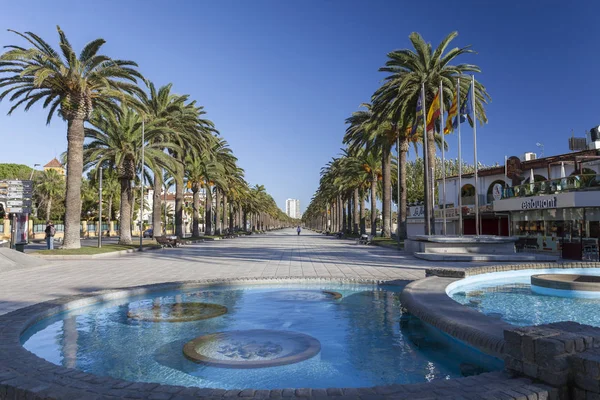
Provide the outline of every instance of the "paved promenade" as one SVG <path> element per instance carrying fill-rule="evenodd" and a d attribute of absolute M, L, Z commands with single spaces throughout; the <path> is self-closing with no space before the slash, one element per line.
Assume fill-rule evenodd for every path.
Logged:
<path fill-rule="evenodd" d="M 189 245 L 180 248 L 138 253 L 122 257 L 96 259 L 92 260 L 47 261 L 47 265 L 4 270 L 0 266 L 0 315 L 25 306 L 63 296 L 99 290 L 164 282 L 195 280 L 211 278 L 262 278 L 287 277 L 358 278 L 380 280 L 413 280 L 425 277 L 425 269 L 432 264 L 395 250 L 373 246 L 355 245 L 354 241 L 337 239 L 307 232 L 297 236 L 295 230 L 289 229 L 260 235 Z M 471 263 L 463 265 L 473 266 L 481 264 Z M 458 262 L 446 265 L 459 266 Z M 445 263 L 435 263 L 439 267 Z"/>

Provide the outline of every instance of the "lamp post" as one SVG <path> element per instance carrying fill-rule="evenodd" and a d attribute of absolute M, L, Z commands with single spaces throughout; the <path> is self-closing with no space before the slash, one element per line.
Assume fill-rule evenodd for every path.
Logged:
<path fill-rule="evenodd" d="M 540 148 L 541 150 L 540 158 L 543 158 L 544 154 L 544 144 L 539 142 L 538 143 L 537 141 L 536 146 Z"/>
<path fill-rule="evenodd" d="M 32 180 L 35 170 L 36 172 L 35 167 L 37 166 L 41 166 L 41 164 L 36 164 L 38 163 L 34 164 L 29 178 L 30 182 Z"/>
<path fill-rule="evenodd" d="M 89 240 L 90 236 L 90 232 L 89 225 L 91 213 L 91 211 L 87 211 L 87 237 Z"/>

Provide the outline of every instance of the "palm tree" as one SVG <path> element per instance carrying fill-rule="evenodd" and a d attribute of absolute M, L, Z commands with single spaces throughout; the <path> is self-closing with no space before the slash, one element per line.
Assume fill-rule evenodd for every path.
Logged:
<path fill-rule="evenodd" d="M 92 140 L 84 146 L 84 158 L 86 166 L 99 165 L 112 165 L 117 172 L 121 188 L 120 221 L 120 244 L 132 244 L 131 229 L 134 194 L 132 190 L 131 181 L 135 179 L 137 175 L 136 171 L 140 164 L 142 141 L 142 117 L 130 108 L 123 107 L 117 115 L 110 112 L 102 113 L 95 113 L 90 122 L 93 128 L 85 128 L 85 136 Z M 173 168 L 172 158 L 164 152 L 165 148 L 175 151 L 181 150 L 174 144 L 155 141 L 155 136 L 162 135 L 164 131 L 160 121 L 155 121 L 145 125 L 145 139 L 149 142 L 144 145 L 145 157 L 145 165 L 140 167 L 156 170 L 160 167 L 167 168 Z"/>
<path fill-rule="evenodd" d="M 189 96 L 184 95 L 171 94 L 172 84 L 168 84 L 161 87 L 157 90 L 153 82 L 147 82 L 149 93 L 148 95 L 144 94 L 140 96 L 142 106 L 147 120 L 161 120 L 166 128 L 162 135 L 156 135 L 154 140 L 158 142 L 173 142 L 183 147 L 187 145 L 191 145 L 191 134 L 193 126 L 196 123 L 195 114 L 190 113 L 191 109 L 186 109 L 186 104 Z M 153 183 L 152 225 L 155 232 L 162 232 L 161 223 L 161 196 L 163 168 L 157 171 L 153 171 L 152 179 Z M 168 171 L 172 174 L 176 174 L 176 170 Z"/>
<path fill-rule="evenodd" d="M 105 111 L 111 110 L 117 112 L 119 102 L 127 101 L 127 95 L 141 92 L 136 84 L 136 78 L 142 78 L 141 74 L 133 68 L 138 65 L 131 61 L 113 59 L 97 53 L 105 42 L 102 38 L 94 40 L 87 44 L 77 56 L 63 31 L 57 27 L 59 37 L 60 53 L 55 50 L 39 36 L 31 32 L 20 33 L 12 30 L 17 35 L 28 42 L 29 48 L 13 45 L 5 46 L 9 49 L 0 56 L 0 74 L 6 75 L 0 78 L 0 87 L 6 88 L 0 95 L 0 101 L 11 93 L 10 101 L 17 101 L 9 110 L 9 115 L 23 104 L 26 112 L 34 104 L 43 100 L 43 108 L 49 107 L 47 122 L 49 124 L 55 112 L 67 122 L 67 167 L 65 229 L 63 248 L 80 248 L 80 237 L 81 187 L 83 167 L 84 122 L 89 120 L 94 109 Z"/>
<path fill-rule="evenodd" d="M 52 202 L 54 198 L 63 193 L 65 189 L 65 182 L 64 177 L 59 174 L 56 170 L 52 169 L 46 170 L 37 177 L 35 187 L 35 192 L 39 197 L 42 203 L 45 204 L 46 210 L 46 219 L 49 220 L 51 219 Z"/>
<path fill-rule="evenodd" d="M 411 125 L 415 118 L 414 114 L 417 102 L 421 94 L 421 88 L 424 83 L 426 105 L 430 105 L 441 83 L 443 88 L 445 110 L 449 109 L 450 103 L 456 90 L 457 78 L 461 78 L 461 90 L 464 99 L 467 94 L 471 77 L 465 74 L 480 72 L 480 68 L 476 65 L 468 64 L 450 65 L 460 56 L 466 54 L 473 53 L 469 46 L 460 48 L 456 47 L 446 52 L 448 45 L 459 33 L 453 32 L 444 38 L 435 50 L 417 33 L 413 32 L 409 36 L 414 49 L 403 49 L 389 52 L 387 64 L 379 70 L 388 73 L 384 83 L 373 95 L 374 112 L 379 116 L 390 117 L 392 121 L 398 121 L 398 132 L 402 132 Z M 475 97 L 476 103 L 475 110 L 478 120 L 482 123 L 488 123 L 484 107 L 491 99 L 483 85 L 479 82 L 475 82 Z M 429 170 L 435 169 L 435 155 L 436 151 L 434 130 L 429 130 L 426 136 L 428 150 Z M 433 216 L 433 203 L 425 205 Z M 431 180 L 425 184 L 426 189 L 431 187 Z"/>
<path fill-rule="evenodd" d="M 109 170 L 103 173 L 103 195 L 106 199 L 107 205 L 107 220 L 111 223 L 113 216 L 113 205 L 116 199 L 118 200 L 120 193 L 120 186 L 118 178 L 116 174 L 113 170 Z"/>

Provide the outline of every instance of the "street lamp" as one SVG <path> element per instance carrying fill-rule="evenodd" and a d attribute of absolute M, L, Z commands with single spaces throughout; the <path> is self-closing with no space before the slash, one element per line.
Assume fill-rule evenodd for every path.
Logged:
<path fill-rule="evenodd" d="M 29 178 L 30 182 L 32 180 L 34 172 L 35 172 L 35 167 L 37 166 L 41 166 L 41 164 L 36 164 L 38 163 L 34 164 Z"/>
<path fill-rule="evenodd" d="M 541 150 L 540 158 L 543 158 L 544 154 L 544 147 L 543 143 L 538 142 L 537 141 L 536 146 L 542 149 Z"/>

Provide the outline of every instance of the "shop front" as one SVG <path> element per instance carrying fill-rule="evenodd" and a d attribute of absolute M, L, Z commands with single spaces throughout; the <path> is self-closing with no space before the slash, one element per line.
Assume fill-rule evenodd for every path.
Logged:
<path fill-rule="evenodd" d="M 600 191 L 591 191 L 587 192 L 577 192 L 559 193 L 555 195 L 502 199 L 494 202 L 494 212 L 509 212 L 511 221 L 510 225 L 511 235 L 519 237 L 518 246 L 527 251 L 542 251 L 560 254 L 562 258 L 580 260 L 595 261 L 599 260 L 600 218 Z"/>

